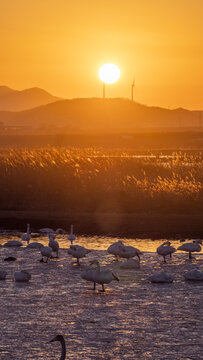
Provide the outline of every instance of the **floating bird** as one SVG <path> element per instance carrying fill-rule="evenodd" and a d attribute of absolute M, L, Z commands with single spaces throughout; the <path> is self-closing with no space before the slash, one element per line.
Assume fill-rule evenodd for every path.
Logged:
<path fill-rule="evenodd" d="M 83 272 L 81 276 L 82 276 L 82 278 L 88 281 L 90 281 L 94 283 L 94 287 L 93 290 L 96 290 L 96 283 L 101 284 L 102 286 L 102 292 L 105 292 L 104 285 L 104 284 L 108 284 L 113 280 L 119 281 L 119 280 L 114 273 L 107 269 L 102 269 L 101 271 L 100 265 L 98 260 L 94 260 L 90 263 L 91 265 L 95 264 L 96 266 L 96 268 L 91 268 L 86 270 L 86 273 L 84 270 Z"/>
<path fill-rule="evenodd" d="M 116 258 L 117 261 L 118 259 L 118 258 L 120 255 L 121 251 L 125 246 L 122 241 L 118 241 L 114 243 L 108 247 L 107 252 L 110 254 L 114 255 Z"/>
<path fill-rule="evenodd" d="M 51 234 L 49 236 L 49 247 L 53 248 L 52 249 L 52 251 L 56 253 L 56 257 L 58 258 L 59 246 L 58 242 L 55 240 L 55 236 Z"/>
<path fill-rule="evenodd" d="M 0 280 L 5 280 L 7 275 L 7 272 L 3 270 L 0 270 Z"/>
<path fill-rule="evenodd" d="M 72 257 L 77 259 L 77 264 L 80 265 L 79 260 L 79 259 L 84 257 L 90 252 L 92 251 L 90 250 L 78 245 L 71 245 L 69 249 L 68 250 L 68 254 L 72 255 Z"/>
<path fill-rule="evenodd" d="M 30 234 L 30 224 L 27 224 L 27 232 L 22 235 L 21 237 L 22 241 L 26 241 L 28 245 L 31 237 Z"/>
<path fill-rule="evenodd" d="M 14 273 L 14 278 L 16 282 L 28 282 L 31 278 L 31 274 L 24 270 L 20 270 L 22 271 L 18 271 Z"/>
<path fill-rule="evenodd" d="M 168 241 L 167 241 L 162 244 L 162 245 L 157 248 L 157 253 L 162 256 L 163 256 L 164 260 L 164 263 L 166 263 L 166 261 L 165 257 L 168 255 L 170 255 L 171 258 L 172 256 L 171 254 L 177 250 L 174 247 L 169 244 L 172 244 Z"/>
<path fill-rule="evenodd" d="M 64 337 L 62 335 L 58 335 L 49 342 L 52 342 L 59 341 L 61 344 L 61 355 L 60 360 L 65 360 L 66 354 L 66 347 Z"/>
<path fill-rule="evenodd" d="M 45 262 L 48 262 L 48 260 L 51 256 L 52 252 L 52 248 L 48 246 L 42 246 L 40 250 L 42 257 L 43 258 L 39 261 L 44 262 L 44 259 L 43 260 L 44 256 L 47 260 Z"/>
<path fill-rule="evenodd" d="M 186 243 L 185 243 L 178 247 L 177 250 L 180 250 L 185 251 L 189 253 L 189 259 L 192 259 L 192 257 L 191 253 L 194 252 L 200 252 L 201 250 L 201 245 L 199 244 L 202 244 L 202 240 L 200 239 L 198 239 L 192 242 Z"/>
<path fill-rule="evenodd" d="M 172 283 L 174 279 L 174 277 L 170 274 L 164 271 L 160 271 L 162 272 L 157 272 L 152 275 L 148 278 L 149 281 L 153 283 Z"/>
<path fill-rule="evenodd" d="M 23 245 L 20 241 L 16 240 L 11 240 L 4 244 L 5 247 L 18 247 Z"/>
<path fill-rule="evenodd" d="M 134 247 L 130 246 L 126 246 L 125 244 L 124 248 L 121 248 L 119 255 L 120 257 L 129 259 L 134 257 L 137 256 L 140 262 L 140 255 L 142 255 L 142 252 L 138 249 Z"/>
<path fill-rule="evenodd" d="M 5 258 L 4 257 L 4 261 L 15 261 L 16 259 L 16 257 L 10 256 Z"/>
<path fill-rule="evenodd" d="M 203 271 L 196 269 L 194 269 L 189 271 L 184 275 L 185 279 L 185 280 L 194 281 L 203 281 Z"/>
<path fill-rule="evenodd" d="M 73 242 L 76 238 L 76 237 L 73 233 L 73 225 L 71 225 L 70 235 L 69 233 L 68 238 L 68 239 L 71 243 L 72 245 L 73 243 Z"/>

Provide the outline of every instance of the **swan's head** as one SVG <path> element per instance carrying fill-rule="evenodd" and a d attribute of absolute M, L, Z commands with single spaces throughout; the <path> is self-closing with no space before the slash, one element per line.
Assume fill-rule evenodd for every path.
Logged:
<path fill-rule="evenodd" d="M 61 341 L 59 342 L 64 341 L 64 337 L 62 335 L 58 335 L 51 340 L 50 341 L 50 342 Z"/>

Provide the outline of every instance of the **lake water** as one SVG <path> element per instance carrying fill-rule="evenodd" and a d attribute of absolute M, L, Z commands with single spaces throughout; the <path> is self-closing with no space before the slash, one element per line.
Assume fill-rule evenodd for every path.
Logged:
<path fill-rule="evenodd" d="M 8 273 L 7 281 L 0 281 L 1 326 L 0 347 L 0 359 L 4 360 L 41 359 L 60 359 L 61 348 L 59 343 L 48 343 L 57 334 L 63 334 L 66 340 L 67 352 L 66 358 L 76 360 L 89 359 L 118 360 L 122 359 L 129 360 L 135 359 L 150 360 L 198 360 L 202 359 L 202 317 L 202 306 L 203 282 L 196 283 L 185 282 L 183 276 L 186 271 L 195 268 L 203 268 L 203 252 L 195 254 L 192 261 L 188 261 L 188 254 L 177 252 L 164 264 L 162 259 L 156 253 L 156 249 L 163 241 L 124 239 L 124 243 L 137 247 L 143 252 L 140 269 L 136 270 L 125 270 L 120 268 L 121 260 L 115 262 L 114 257 L 106 252 L 107 247 L 118 239 L 99 237 L 78 237 L 76 243 L 93 250 L 81 262 L 81 266 L 77 266 L 67 251 L 69 243 L 65 237 L 59 235 L 60 250 L 59 259 L 51 260 L 48 264 L 39 262 L 41 257 L 38 250 L 32 250 L 25 247 L 17 248 L 0 247 L 0 269 L 5 269 Z M 92 259 L 98 259 L 101 265 L 113 270 L 120 280 L 107 285 L 105 293 L 88 290 L 92 285 L 81 278 L 81 271 L 87 266 Z M 147 277 L 156 271 L 164 269 L 175 276 L 175 281 L 171 284 L 152 284 L 147 281 Z M 14 271 L 22 269 L 28 270 L 33 276 L 29 283 L 14 283 L 13 278 Z M 0 236 L 0 244 L 17 237 L 12 236 Z M 15 256 L 18 260 L 9 263 L 3 261 L 6 256 Z M 45 236 L 33 239 L 47 244 L 48 240 Z M 176 248 L 180 245 L 180 241 L 171 241 Z"/>

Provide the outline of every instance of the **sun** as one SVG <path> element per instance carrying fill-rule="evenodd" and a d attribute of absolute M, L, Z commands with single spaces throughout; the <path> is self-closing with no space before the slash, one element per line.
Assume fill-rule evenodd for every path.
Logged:
<path fill-rule="evenodd" d="M 102 82 L 109 84 L 116 82 L 119 79 L 120 75 L 120 70 L 117 65 L 113 64 L 105 64 L 100 68 L 99 72 L 99 76 Z"/>

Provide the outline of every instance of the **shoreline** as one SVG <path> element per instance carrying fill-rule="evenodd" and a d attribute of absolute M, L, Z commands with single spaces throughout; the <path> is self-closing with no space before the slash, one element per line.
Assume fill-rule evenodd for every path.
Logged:
<path fill-rule="evenodd" d="M 203 238 L 203 214 L 158 214 L 116 213 L 76 213 L 64 212 L 42 211 L 0 211 L 0 230 L 10 230 L 25 231 L 27 223 L 30 223 L 32 232 L 37 232 L 40 228 L 49 227 L 54 229 L 58 228 L 62 228 L 69 232 L 70 225 L 74 223 L 74 232 L 79 235 L 90 235 L 132 238 L 143 238 L 159 239 L 164 238 L 168 239 L 197 238 Z"/>

